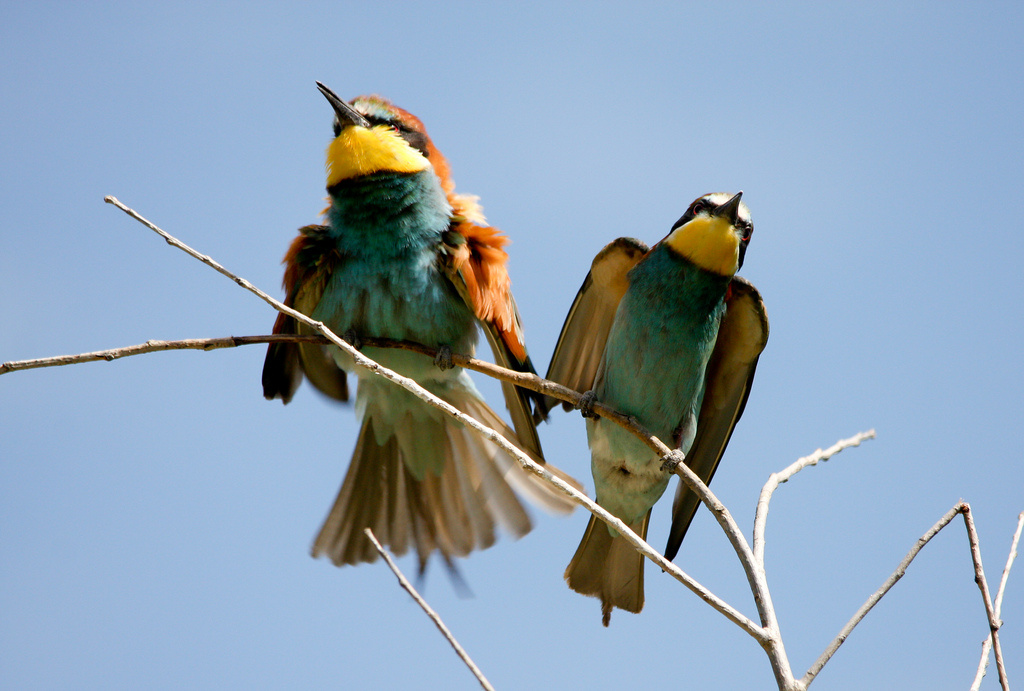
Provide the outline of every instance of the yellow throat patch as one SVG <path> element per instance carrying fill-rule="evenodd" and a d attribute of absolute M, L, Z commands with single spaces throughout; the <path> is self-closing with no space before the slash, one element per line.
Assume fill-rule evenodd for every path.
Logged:
<path fill-rule="evenodd" d="M 410 145 L 392 128 L 379 124 L 369 129 L 358 126 L 348 126 L 328 145 L 326 166 L 327 172 L 327 186 L 331 187 L 340 181 L 384 171 L 402 173 L 414 173 L 425 169 L 430 165 L 428 159 Z"/>
<path fill-rule="evenodd" d="M 672 231 L 665 241 L 669 247 L 701 268 L 723 276 L 733 276 L 738 269 L 740 237 L 727 219 L 719 217 L 700 215 Z"/>

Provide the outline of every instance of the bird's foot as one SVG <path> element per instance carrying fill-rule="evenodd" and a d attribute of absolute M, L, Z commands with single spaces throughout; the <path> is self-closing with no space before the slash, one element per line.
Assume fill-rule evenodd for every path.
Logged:
<path fill-rule="evenodd" d="M 582 394 L 581 397 L 574 407 L 579 410 L 584 418 L 589 418 L 598 419 L 599 415 L 595 413 L 593 407 L 596 401 L 596 395 L 593 390 L 589 390 Z"/>
<path fill-rule="evenodd" d="M 685 462 L 685 454 L 678 449 L 675 449 L 665 456 L 661 465 L 661 471 L 666 472 L 673 473 L 679 466 Z"/>
<path fill-rule="evenodd" d="M 448 345 L 441 345 L 438 349 L 434 361 L 435 366 L 444 371 L 452 369 L 454 366 L 452 355 L 452 348 Z"/>
<path fill-rule="evenodd" d="M 361 350 L 361 340 L 354 329 L 348 329 L 342 334 L 342 338 L 354 348 L 357 350 Z"/>

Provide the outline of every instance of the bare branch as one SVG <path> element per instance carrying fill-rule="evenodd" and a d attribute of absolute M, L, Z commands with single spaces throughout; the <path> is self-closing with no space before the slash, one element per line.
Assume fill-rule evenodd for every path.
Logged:
<path fill-rule="evenodd" d="M 994 605 L 994 611 L 997 618 L 1001 617 L 1001 606 L 1009 573 L 1017 554 L 1017 550 L 1024 525 L 1024 511 L 1018 517 L 1018 523 L 1012 540 L 1006 564 L 1003 571 Z M 978 691 L 982 680 L 985 675 L 989 661 L 989 655 L 992 647 L 993 639 L 990 634 L 983 643 L 983 647 L 978 669 L 970 691 Z"/>
<path fill-rule="evenodd" d="M 141 344 L 94 352 L 17 361 L 10 361 L 0 364 L 0 375 L 15 371 L 48 367 L 70 365 L 96 361 L 110 361 L 125 357 L 162 351 L 190 349 L 207 350 L 277 342 L 302 342 L 332 344 L 331 340 L 322 335 L 275 334 L 271 335 L 166 341 L 151 340 Z M 464 354 L 452 353 L 453 364 L 550 396 L 574 405 L 582 399 L 581 393 L 533 374 L 515 371 Z M 659 455 L 664 456 L 671 451 L 633 418 L 622 414 L 599 402 L 593 402 L 595 412 L 634 433 Z M 360 336 L 360 347 L 398 348 L 426 355 L 432 358 L 437 356 L 438 350 L 415 342 Z M 192 256 L 210 265 L 242 286 L 248 288 L 276 308 L 275 301 L 244 280 L 235 276 L 208 257 L 192 250 L 176 239 L 157 228 L 158 233 L 169 239 L 168 244 L 181 248 Z M 282 311 L 293 316 L 292 312 L 282 305 Z M 154 228 L 147 220 L 141 219 L 146 226 Z M 130 212 L 133 218 L 142 218 L 134 212 Z M 115 200 L 110 203 L 126 208 Z"/>
<path fill-rule="evenodd" d="M 978 537 L 969 505 L 963 502 L 961 512 L 964 518 L 967 529 L 971 552 L 975 570 L 975 581 L 978 585 L 982 595 L 988 618 L 990 630 L 990 636 L 1000 682 L 1004 691 L 1009 691 L 1009 685 L 1006 673 L 998 631 L 1001 626 L 1001 622 L 995 612 L 983 568 Z"/>
<path fill-rule="evenodd" d="M 783 641 L 763 566 L 755 560 L 754 555 L 741 530 L 729 511 L 707 486 L 685 463 L 684 455 L 676 449 L 665 456 L 666 462 L 674 464 L 674 473 L 696 493 L 718 522 L 732 545 L 747 578 L 756 606 L 761 624 L 768 633 L 770 642 L 764 646 L 780 689 L 796 688 Z"/>
<path fill-rule="evenodd" d="M 721 525 L 738 556 L 754 597 L 761 623 L 760 628 L 676 567 L 666 567 L 664 558 L 643 540 L 631 541 L 634 546 L 703 599 L 750 633 L 767 649 L 777 680 L 792 679 L 762 563 L 758 565 L 739 527 L 724 505 L 686 464 L 682 452 L 671 450 L 630 416 L 623 415 L 596 401 L 592 408 L 602 416 L 613 421 L 639 437 L 674 469 L 674 473 L 695 491 Z M 258 343 L 292 341 L 328 343 L 336 342 L 325 336 L 262 336 L 180 341 L 150 341 L 144 344 L 94 353 L 6 363 L 0 368 L 0 372 L 112 359 L 162 350 L 179 349 L 210 349 Z M 521 373 L 461 354 L 452 354 L 454 364 L 575 404 L 583 397 L 581 393 L 529 373 Z M 360 338 L 361 346 L 401 348 L 433 357 L 437 355 L 437 350 L 417 343 L 376 338 Z M 221 266 L 158 229 L 168 242 L 211 265 Z M 595 504 L 579 502 L 607 522 L 613 517 Z M 250 285 L 221 267 L 219 271 L 244 287 Z M 461 420 L 463 415 L 455 410 L 441 408 Z M 625 526 L 616 520 L 612 527 L 622 533 Z M 276 307 L 276 301 L 249 288 Z M 317 323 L 302 316 L 301 320 L 317 328 Z M 465 423 L 474 428 L 475 420 L 465 419 Z M 391 378 L 382 367 L 378 373 Z M 142 219 L 149 228 L 155 226 Z M 432 400 L 419 396 L 433 405 Z M 142 218 L 132 212 L 133 218 Z"/>
<path fill-rule="evenodd" d="M 189 339 L 170 341 L 150 340 L 142 344 L 86 353 L 8 362 L 0 364 L 0 375 L 15 371 L 99 361 L 111 361 L 125 357 L 161 351 L 194 349 L 206 351 L 255 344 L 261 344 L 288 341 L 328 343 L 322 336 L 277 335 L 265 336 L 227 337 L 204 339 Z"/>
<path fill-rule="evenodd" d="M 806 688 L 832 656 L 845 641 L 854 628 L 883 596 L 903 577 L 909 565 L 921 550 L 936 534 L 950 523 L 965 505 L 959 502 L 951 509 L 919 539 L 897 568 L 876 592 L 871 595 L 842 629 L 821 655 L 812 665 L 800 681 Z"/>
<path fill-rule="evenodd" d="M 401 587 L 405 589 L 433 622 L 455 651 L 477 679 L 482 687 L 488 691 L 494 691 L 493 687 L 486 678 L 481 671 L 454 637 L 438 615 L 420 595 L 400 570 L 391 557 L 379 542 L 370 528 L 365 528 L 364 532 L 397 578 Z"/>
<path fill-rule="evenodd" d="M 206 264 L 256 295 L 279 311 L 286 314 L 318 331 L 331 343 L 347 353 L 356 364 L 403 387 L 428 404 L 445 412 L 491 441 L 517 460 L 523 468 L 543 478 L 576 503 L 583 506 L 618 532 L 640 552 L 753 637 L 767 650 L 779 641 L 768 632 L 712 593 L 664 557 L 635 533 L 622 521 L 535 462 L 502 435 L 428 392 L 411 379 L 400 375 L 368 358 L 335 334 L 324 325 L 285 305 L 226 269 L 209 257 L 199 253 L 159 228 L 111 196 L 106 196 L 105 201 L 114 205 L 164 238 L 167 242 Z M 665 445 L 646 432 L 647 444 L 656 449 L 665 449 L 662 455 L 667 456 L 671 453 Z M 630 429 L 640 426 L 628 418 L 622 425 Z M 580 395 L 557 385 L 553 385 L 552 395 L 559 389 Z M 704 485 L 687 467 L 686 471 L 698 484 Z M 605 407 L 594 407 L 604 415 Z M 607 410 L 620 418 L 625 417 Z"/>
<path fill-rule="evenodd" d="M 696 475 L 687 467 L 682 453 L 670 449 L 630 417 L 622 415 L 597 402 L 594 407 L 598 414 L 633 432 L 661 456 L 666 467 L 671 468 L 701 499 L 717 519 L 733 545 L 746 574 L 755 599 L 762 625 L 757 625 L 695 581 L 636 535 L 621 521 L 521 453 L 519 449 L 495 431 L 464 415 L 413 382 L 367 358 L 332 332 L 327 327 L 284 305 L 245 280 L 233 274 L 209 257 L 198 253 L 160 229 L 112 197 L 106 200 L 162 236 L 167 242 L 206 264 L 258 296 L 276 309 L 313 328 L 328 342 L 345 351 L 357 365 L 395 382 L 429 404 L 442 410 L 489 439 L 515 458 L 525 469 L 542 477 L 621 534 L 638 550 L 757 640 L 767 652 L 780 688 L 804 689 L 865 614 L 905 572 L 906 567 L 923 545 L 955 515 L 955 511 L 922 539 L 886 585 L 870 599 L 801 681 L 793 680 L 767 584 L 763 562 L 763 533 L 770 496 L 776 487 L 804 467 L 825 460 L 841 450 L 875 436 L 872 430 L 800 460 L 779 474 L 773 475 L 759 502 L 755 528 L 756 554 L 749 546 L 728 510 Z M 454 363 L 574 404 L 579 402 L 581 394 L 531 374 L 518 373 L 465 356 L 454 356 Z M 420 344 L 364 339 L 364 344 L 406 348 L 429 355 L 437 352 Z M 87 354 L 51 364 L 65 364 L 92 359 L 113 359 L 109 351 L 102 354 Z M 171 349 L 166 343 L 156 347 L 152 343 L 134 347 L 132 354 L 150 349 Z M 23 363 L 8 363 L 0 372 L 11 371 Z M 48 366 L 31 361 L 19 368 Z M 243 344 L 229 339 L 222 347 Z M 205 347 L 194 343 L 186 347 Z"/>
<path fill-rule="evenodd" d="M 756 510 L 753 533 L 753 545 L 754 557 L 759 565 L 764 569 L 765 531 L 769 503 L 774 492 L 780 484 L 787 482 L 795 474 L 806 467 L 827 461 L 832 457 L 847 448 L 859 446 L 863 441 L 876 438 L 875 429 L 859 433 L 847 439 L 841 440 L 826 450 L 819 449 L 808 456 L 799 459 L 779 473 L 772 473 L 761 491 Z"/>
<path fill-rule="evenodd" d="M 323 323 L 314 321 L 274 299 L 245 280 L 233 274 L 209 257 L 198 253 L 160 229 L 112 197 L 105 197 L 106 202 L 113 204 L 160 235 L 169 243 L 208 265 L 258 296 L 276 309 L 311 327 L 323 335 L 325 339 L 347 353 L 357 365 L 395 382 L 429 404 L 444 411 L 492 441 L 514 457 L 525 469 L 542 477 L 621 534 L 638 550 L 757 640 L 767 652 L 780 689 L 801 689 L 804 684 L 795 680 L 790 669 L 763 568 L 756 560 L 742 533 L 725 507 L 696 475 L 687 467 L 682 453 L 670 449 L 631 418 L 620 414 L 599 403 L 593 407 L 601 415 L 632 431 L 661 456 L 666 467 L 674 470 L 711 510 L 733 545 L 748 578 L 762 624 L 758 626 L 732 607 L 715 596 L 652 548 L 621 521 L 524 455 L 501 435 L 460 412 L 420 387 L 412 380 L 393 372 L 364 356 L 329 330 Z M 581 394 L 529 374 L 513 373 L 486 363 L 473 363 L 481 365 L 471 368 L 575 404 L 579 402 Z M 423 352 L 423 346 L 403 344 L 399 346 Z M 470 365 L 456 360 L 455 364 Z"/>

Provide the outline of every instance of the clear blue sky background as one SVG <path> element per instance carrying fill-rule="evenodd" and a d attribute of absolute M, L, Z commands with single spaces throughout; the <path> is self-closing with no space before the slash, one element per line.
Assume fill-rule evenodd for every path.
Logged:
<path fill-rule="evenodd" d="M 663 4 L 626 8 L 608 3 L 479 5 L 466 3 L 178 4 L 1 3 L 0 8 L 0 361 L 30 358 L 168 339 L 267 333 L 276 315 L 269 307 L 101 201 L 109 193 L 263 288 L 279 295 L 280 259 L 296 228 L 319 218 L 332 113 L 312 82 L 321 80 L 346 97 L 378 91 L 419 115 L 450 162 L 460 191 L 480 195 L 489 219 L 513 237 L 511 271 L 535 363 L 545 368 L 566 311 L 599 247 L 621 234 L 658 241 L 695 196 L 743 188 L 757 227 L 743 272 L 764 294 L 773 328 L 746 412 L 712 487 L 747 528 L 766 476 L 816 448 L 874 426 L 880 437 L 781 487 L 770 512 L 767 567 L 793 667 L 801 673 L 926 529 L 962 497 L 974 506 L 989 576 L 997 580 L 1024 497 L 1021 433 L 1024 143 L 1024 14 L 1020 4 Z M 340 569 L 307 556 L 311 540 L 336 493 L 354 443 L 354 414 L 304 387 L 288 407 L 261 399 L 263 347 L 211 352 L 181 352 L 5 375 L 0 380 L 0 686 L 7 688 L 473 688 L 473 679 L 382 564 Z M 618 612 L 603 630 L 597 601 L 569 592 L 561 576 L 588 519 L 579 512 L 567 520 L 538 515 L 537 530 L 459 563 L 474 596 L 462 597 L 435 563 L 424 592 L 498 688 L 771 688 L 767 658 L 753 641 L 655 568 L 647 571 L 647 607 L 639 616 Z M 935 539 L 825 669 L 815 689 L 967 688 L 987 629 L 961 521 Z M 702 509 L 676 563 L 752 617 L 755 611 L 736 559 L 714 521 Z M 549 460 L 591 484 L 583 423 L 577 415 L 559 414 L 541 432 Z M 1011 678 L 1024 679 L 1024 566 L 1017 566 L 1005 600 L 1003 640 Z M 664 546 L 669 499 L 652 517 L 651 542 Z"/>

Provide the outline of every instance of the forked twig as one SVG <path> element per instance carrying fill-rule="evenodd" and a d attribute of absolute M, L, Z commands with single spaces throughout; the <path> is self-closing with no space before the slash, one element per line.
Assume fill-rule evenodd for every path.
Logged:
<path fill-rule="evenodd" d="M 187 253 L 256 295 L 279 311 L 314 329 L 352 358 L 356 365 L 383 377 L 404 388 L 428 404 L 448 414 L 494 443 L 511 456 L 526 470 L 540 476 L 578 504 L 586 508 L 618 532 L 640 552 L 745 631 L 768 650 L 775 642 L 770 633 L 700 584 L 634 533 L 625 523 L 591 500 L 583 493 L 550 473 L 547 469 L 536 463 L 499 433 L 453 407 L 424 389 L 413 380 L 402 376 L 367 357 L 335 334 L 323 324 L 283 304 L 244 279 L 232 273 L 211 258 L 198 252 L 159 228 L 112 196 L 106 196 L 105 201 L 117 207 L 164 238 L 167 243 Z M 662 448 L 669 455 L 668 448 L 648 433 L 645 439 L 652 448 Z M 683 468 L 698 484 L 703 485 L 693 472 Z"/>
<path fill-rule="evenodd" d="M 770 498 L 775 489 L 801 469 L 823 461 L 842 450 L 875 436 L 873 429 L 804 458 L 769 478 L 757 505 L 752 550 L 728 512 L 700 479 L 685 465 L 681 452 L 671 450 L 634 420 L 597 402 L 593 407 L 598 414 L 632 431 L 663 459 L 700 497 L 722 526 L 733 545 L 748 578 L 761 620 L 761 627 L 711 593 L 643 541 L 620 520 L 534 462 L 501 435 L 435 397 L 414 382 L 370 360 L 323 325 L 286 306 L 206 256 L 200 254 L 111 197 L 104 199 L 163 237 L 165 241 L 201 261 L 286 314 L 320 332 L 320 336 L 263 336 L 177 341 L 153 341 L 129 347 L 83 354 L 4 363 L 0 367 L 0 374 L 18 370 L 100 360 L 111 360 L 136 354 L 176 349 L 213 349 L 257 343 L 292 341 L 330 343 L 346 352 L 356 364 L 390 380 L 472 428 L 514 457 L 528 471 L 540 476 L 616 530 L 639 551 L 756 639 L 767 652 L 780 689 L 805 689 L 876 602 L 904 575 L 907 567 L 928 541 L 959 513 L 965 514 L 976 570 L 992 633 L 985 644 L 993 646 L 1003 688 L 1007 688 L 998 638 L 999 614 L 1005 584 L 1024 522 L 1022 514 L 995 602 L 991 600 L 984 578 L 970 507 L 960 502 L 921 538 L 882 587 L 872 595 L 800 680 L 792 676 L 768 590 L 764 567 L 764 531 Z M 515 372 L 463 355 L 453 355 L 453 363 L 574 404 L 580 401 L 582 394 L 531 374 Z M 443 624 L 409 584 L 368 528 L 366 533 L 404 587 L 427 612 L 486 690 L 492 688 Z M 364 345 L 405 348 L 429 355 L 437 352 L 420 344 L 365 338 Z M 983 648 L 983 664 L 979 665 L 977 684 L 984 672 L 989 648 Z"/>
<path fill-rule="evenodd" d="M 994 610 L 996 618 L 1000 618 L 1002 602 L 1010 570 L 1017 555 L 1017 551 L 1022 532 L 1024 528 L 1024 511 L 1018 517 L 1018 523 L 1011 544 L 1006 564 L 1003 571 L 994 604 Z M 981 657 L 976 675 L 970 691 L 978 691 L 983 678 L 985 676 L 993 643 L 993 638 L 991 634 L 983 641 Z"/>
<path fill-rule="evenodd" d="M 808 456 L 799 459 L 782 471 L 770 475 L 760 494 L 756 510 L 753 532 L 753 550 L 755 559 L 760 566 L 764 568 L 765 530 L 770 499 L 780 484 L 787 482 L 798 472 L 807 467 L 826 461 L 846 448 L 859 446 L 863 441 L 876 438 L 875 430 L 871 429 L 838 442 L 824 451 L 820 448 Z"/>
<path fill-rule="evenodd" d="M 1009 691 L 1009 684 L 1006 674 L 1001 645 L 998 634 L 1001 624 L 995 611 L 984 572 L 982 563 L 979 540 L 969 505 L 962 503 L 961 513 L 964 518 L 967 529 L 973 563 L 975 570 L 975 580 L 981 592 L 989 622 L 990 638 L 998 672 L 1000 683 L 1004 691 Z"/>
<path fill-rule="evenodd" d="M 801 681 L 805 687 L 813 680 L 832 656 L 845 641 L 854 628 L 886 593 L 904 576 L 909 565 L 921 550 L 936 534 L 950 523 L 961 510 L 962 504 L 958 504 L 951 509 L 916 542 L 914 546 L 901 562 L 896 569 L 876 592 L 872 594 L 847 623 L 829 645 L 807 671 Z"/>

